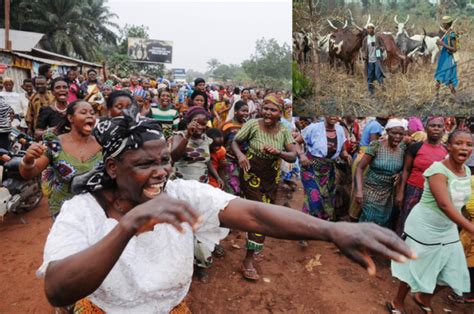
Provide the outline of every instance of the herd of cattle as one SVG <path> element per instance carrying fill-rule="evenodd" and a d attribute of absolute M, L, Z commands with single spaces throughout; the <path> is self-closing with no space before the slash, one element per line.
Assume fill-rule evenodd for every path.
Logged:
<path fill-rule="evenodd" d="M 293 59 L 300 63 L 312 62 L 313 53 L 318 53 L 320 62 L 328 62 L 332 65 L 343 63 L 348 73 L 354 74 L 355 63 L 359 57 L 359 52 L 368 33 L 367 26 L 370 22 L 371 18 L 370 13 L 364 27 L 361 27 L 356 24 L 350 10 L 348 11 L 351 24 L 355 29 L 355 33 L 348 28 L 348 19 L 343 23 L 327 20 L 328 23 L 332 30 L 329 34 L 324 35 L 318 34 L 314 35 L 311 31 L 299 31 L 293 33 Z M 391 72 L 395 71 L 397 68 L 401 68 L 402 73 L 406 73 L 408 65 L 414 61 L 417 57 L 422 56 L 433 64 L 440 50 L 436 43 L 440 36 L 439 32 L 428 33 L 423 29 L 424 35 L 413 35 L 414 25 L 408 28 L 409 14 L 404 22 L 400 22 L 396 15 L 394 18 L 396 33 L 379 31 L 375 34 L 383 40 L 385 48 L 383 65 Z M 340 24 L 340 27 L 335 26 L 334 24 Z"/>

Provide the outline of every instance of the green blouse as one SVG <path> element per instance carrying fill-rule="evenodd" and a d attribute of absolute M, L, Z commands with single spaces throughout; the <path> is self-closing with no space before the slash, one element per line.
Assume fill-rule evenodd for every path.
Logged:
<path fill-rule="evenodd" d="M 269 159 L 277 159 L 278 157 L 264 152 L 262 148 L 266 145 L 269 145 L 279 150 L 284 150 L 287 145 L 295 142 L 290 132 L 283 124 L 279 123 L 279 129 L 277 133 L 271 134 L 263 131 L 259 124 L 260 119 L 253 119 L 244 124 L 235 137 L 235 140 L 241 143 L 248 143 L 248 152 L 259 157 Z"/>
<path fill-rule="evenodd" d="M 48 148 L 46 154 L 50 162 L 49 166 L 42 174 L 43 188 L 49 196 L 49 205 L 51 214 L 54 216 L 59 213 L 61 206 L 65 201 L 70 199 L 74 196 L 70 191 L 70 185 L 74 176 L 88 172 L 102 160 L 102 152 L 100 151 L 93 155 L 87 160 L 83 162 L 74 156 L 63 150 L 60 140 L 57 136 L 50 133 L 44 135 L 44 143 Z"/>

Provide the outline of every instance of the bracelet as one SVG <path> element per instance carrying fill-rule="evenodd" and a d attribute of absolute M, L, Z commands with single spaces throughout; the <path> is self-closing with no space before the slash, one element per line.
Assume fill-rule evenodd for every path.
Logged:
<path fill-rule="evenodd" d="M 34 168 L 36 165 L 36 158 L 32 164 L 26 164 L 24 161 L 24 159 L 22 159 L 20 164 L 22 164 L 24 168 L 28 170 Z"/>

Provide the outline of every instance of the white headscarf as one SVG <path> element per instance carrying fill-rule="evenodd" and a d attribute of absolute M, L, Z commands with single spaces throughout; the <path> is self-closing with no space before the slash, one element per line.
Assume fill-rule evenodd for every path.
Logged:
<path fill-rule="evenodd" d="M 401 127 L 405 130 L 407 130 L 408 123 L 407 122 L 400 119 L 397 119 L 393 118 L 395 119 L 390 119 L 387 123 L 385 127 L 386 130 L 397 127 Z"/>

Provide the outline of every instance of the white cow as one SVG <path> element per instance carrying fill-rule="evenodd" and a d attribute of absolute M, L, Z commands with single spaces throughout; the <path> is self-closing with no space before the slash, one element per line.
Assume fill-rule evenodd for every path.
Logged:
<path fill-rule="evenodd" d="M 435 37 L 431 37 L 427 36 L 425 38 L 426 48 L 423 54 L 424 55 L 426 56 L 431 55 L 431 64 L 434 64 L 435 61 L 437 56 L 440 51 L 440 49 L 436 43 L 437 39 L 441 38 L 439 36 Z M 415 35 L 411 37 L 410 38 L 414 40 L 421 41 L 423 40 L 424 35 Z"/>

